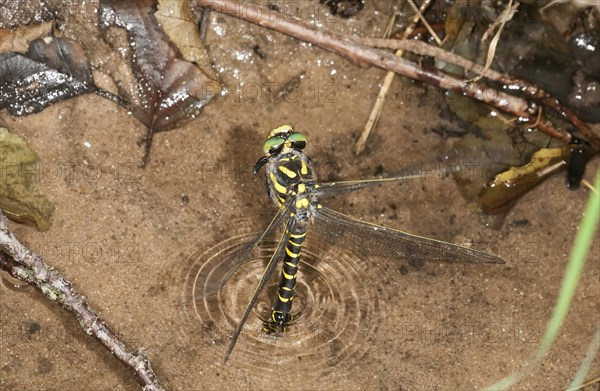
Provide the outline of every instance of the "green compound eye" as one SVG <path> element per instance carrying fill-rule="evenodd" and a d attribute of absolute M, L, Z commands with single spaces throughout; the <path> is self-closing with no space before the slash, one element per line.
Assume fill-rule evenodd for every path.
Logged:
<path fill-rule="evenodd" d="M 263 151 L 267 154 L 272 154 L 278 152 L 276 151 L 282 148 L 285 141 L 285 138 L 281 137 L 271 137 L 266 140 L 263 145 Z"/>
<path fill-rule="evenodd" d="M 299 132 L 294 132 L 289 135 L 287 139 L 291 144 L 292 148 L 299 150 L 303 149 L 306 145 L 307 144 L 307 140 L 305 135 Z"/>

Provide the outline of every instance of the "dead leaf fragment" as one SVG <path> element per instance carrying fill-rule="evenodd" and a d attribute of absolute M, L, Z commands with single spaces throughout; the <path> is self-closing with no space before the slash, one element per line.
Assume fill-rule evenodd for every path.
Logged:
<path fill-rule="evenodd" d="M 535 152 L 527 164 L 519 167 L 511 167 L 507 170 L 495 176 L 494 180 L 492 181 L 481 190 L 479 202 L 483 211 L 488 214 L 497 214 L 504 213 L 509 210 L 520 197 L 528 192 L 553 174 L 561 170 L 566 166 L 569 159 L 570 148 L 566 147 L 560 148 L 542 148 Z"/>
<path fill-rule="evenodd" d="M 7 108 L 10 113 L 17 116 L 31 114 L 41 111 L 52 103 L 96 90 L 93 80 L 90 67 L 82 47 L 77 42 L 62 38 L 47 37 L 33 41 L 25 55 L 14 53 L 0 53 L 0 108 Z"/>
<path fill-rule="evenodd" d="M 38 155 L 26 145 L 25 141 L 16 135 L 11 133 L 5 128 L 0 127 L 0 208 L 6 216 L 12 220 L 34 226 L 41 231 L 47 231 L 50 227 L 50 218 L 55 208 L 52 203 L 32 185 L 36 182 Z"/>
<path fill-rule="evenodd" d="M 12 28 L 17 26 L 41 23 L 45 21 L 50 21 L 54 19 L 52 12 L 49 9 L 45 1 L 39 0 L 6 0 L 1 2 L 0 3 L 0 28 Z"/>
<path fill-rule="evenodd" d="M 198 23 L 194 19 L 194 15 L 191 8 L 190 2 L 177 0 L 158 0 L 158 9 L 155 15 L 158 22 L 168 37 L 177 47 L 181 53 L 183 59 L 194 63 L 207 75 L 212 79 L 216 79 L 216 74 L 212 67 L 210 60 L 204 47 L 198 31 Z"/>
<path fill-rule="evenodd" d="M 26 53 L 31 42 L 41 37 L 47 36 L 52 30 L 52 22 L 46 22 L 44 23 L 28 26 L 21 26 L 10 29 L 0 29 L 0 52 L 11 52 Z"/>
<path fill-rule="evenodd" d="M 101 19 L 105 29 L 115 25 L 124 28 L 127 32 L 132 58 L 132 67 L 137 80 L 136 97 L 128 97 L 129 101 L 138 102 L 132 109 L 133 115 L 144 124 L 148 130 L 145 142 L 144 165 L 147 161 L 154 133 L 180 127 L 198 115 L 201 108 L 209 102 L 220 90 L 220 85 L 205 74 L 193 64 L 182 59 L 179 52 L 160 28 L 154 15 L 153 2 L 149 0 L 139 0 L 128 2 L 112 0 L 102 0 L 101 5 Z"/>

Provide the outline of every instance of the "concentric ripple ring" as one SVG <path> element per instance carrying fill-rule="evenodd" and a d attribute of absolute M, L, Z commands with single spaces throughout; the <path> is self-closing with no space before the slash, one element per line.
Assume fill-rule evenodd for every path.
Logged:
<path fill-rule="evenodd" d="M 294 318 L 283 335 L 270 335 L 263 331 L 262 321 L 268 319 L 275 294 L 280 271 L 276 271 L 260 296 L 258 302 L 246 323 L 230 359 L 233 365 L 243 366 L 256 371 L 262 369 L 265 375 L 272 372 L 272 368 L 292 364 L 299 371 L 306 366 L 308 376 L 323 376 L 338 365 L 350 365 L 365 354 L 379 322 L 379 305 L 375 281 L 369 281 L 364 260 L 342 250 L 337 246 L 326 245 L 313 239 L 310 234 L 303 246 L 292 313 Z M 273 241 L 265 241 L 252 251 L 248 259 L 241 259 L 240 249 L 255 238 L 257 234 L 247 234 L 230 238 L 208 250 L 194 255 L 186 289 L 188 315 L 195 318 L 204 331 L 203 338 L 223 347 L 224 355 L 234 329 L 239 321 L 260 278 L 277 244 Z M 316 373 L 315 368 L 323 368 L 322 373 Z"/>

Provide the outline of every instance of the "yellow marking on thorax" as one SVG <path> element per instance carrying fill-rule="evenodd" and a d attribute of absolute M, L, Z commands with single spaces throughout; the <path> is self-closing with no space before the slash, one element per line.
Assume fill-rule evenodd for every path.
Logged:
<path fill-rule="evenodd" d="M 308 199 L 304 198 L 303 198 L 296 200 L 296 209 L 307 208 L 309 207 L 309 204 Z"/>
<path fill-rule="evenodd" d="M 304 161 L 302 161 L 301 164 L 301 168 L 300 173 L 303 175 L 307 175 L 308 173 L 308 168 Z"/>
<path fill-rule="evenodd" d="M 284 166 L 278 166 L 278 169 L 283 173 L 290 178 L 294 178 L 297 176 L 296 172 L 293 171 Z"/>
<path fill-rule="evenodd" d="M 302 194 L 306 192 L 306 185 L 303 183 L 299 183 L 298 186 L 298 193 Z"/>
<path fill-rule="evenodd" d="M 286 187 L 281 185 L 277 180 L 274 174 L 275 173 L 270 173 L 270 179 L 274 186 L 276 191 L 280 194 L 284 194 L 283 195 L 287 194 L 287 189 Z"/>

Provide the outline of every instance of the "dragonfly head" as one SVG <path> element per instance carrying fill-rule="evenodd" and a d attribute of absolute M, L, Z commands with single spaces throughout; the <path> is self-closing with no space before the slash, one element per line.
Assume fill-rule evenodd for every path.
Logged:
<path fill-rule="evenodd" d="M 307 141 L 306 137 L 303 133 L 295 132 L 291 126 L 287 125 L 283 125 L 271 131 L 263 145 L 263 149 L 265 156 L 261 157 L 254 167 L 254 173 L 257 173 L 263 165 L 267 162 L 269 158 L 291 149 L 299 151 L 305 148 Z"/>

